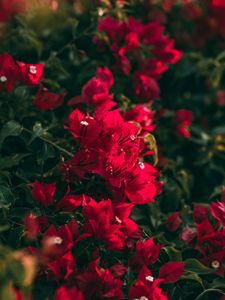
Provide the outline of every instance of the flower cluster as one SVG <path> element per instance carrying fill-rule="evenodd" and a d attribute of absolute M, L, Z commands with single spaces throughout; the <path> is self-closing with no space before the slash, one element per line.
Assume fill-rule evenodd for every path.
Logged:
<path fill-rule="evenodd" d="M 144 24 L 130 16 L 126 21 L 118 20 L 110 16 L 108 16 L 99 20 L 98 27 L 98 34 L 95 36 L 94 41 L 101 50 L 105 43 L 109 46 L 111 52 L 115 60 L 115 64 L 114 66 L 117 71 L 127 76 L 133 73 L 133 91 L 136 101 L 142 103 L 150 103 L 155 99 L 159 98 L 160 89 L 157 82 L 161 75 L 168 69 L 168 65 L 176 63 L 180 58 L 182 54 L 181 51 L 175 49 L 173 40 L 164 35 L 163 34 L 163 28 L 158 22 L 152 22 Z"/>

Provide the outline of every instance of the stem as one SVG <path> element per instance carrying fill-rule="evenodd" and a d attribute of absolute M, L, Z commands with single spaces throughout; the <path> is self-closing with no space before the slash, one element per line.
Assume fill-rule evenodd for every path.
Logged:
<path fill-rule="evenodd" d="M 43 141 L 44 141 L 49 144 L 53 146 L 54 148 L 58 149 L 58 150 L 71 158 L 73 157 L 73 154 L 65 149 L 61 147 L 53 142 L 44 137 L 40 136 L 36 136 Z M 28 129 L 23 127 L 23 130 L 31 134 L 33 134 L 33 132 L 32 131 Z"/>
<path fill-rule="evenodd" d="M 220 295 L 225 295 L 225 294 L 222 290 L 218 289 L 215 289 L 211 288 L 213 289 L 208 289 L 204 291 L 196 298 L 193 300 L 198 300 L 202 298 L 202 296 L 203 296 L 209 292 L 216 292 L 222 294 Z"/>

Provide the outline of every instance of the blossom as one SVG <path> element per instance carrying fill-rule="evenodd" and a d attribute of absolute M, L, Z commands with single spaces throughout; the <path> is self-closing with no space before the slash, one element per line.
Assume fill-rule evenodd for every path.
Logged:
<path fill-rule="evenodd" d="M 27 85 L 32 87 L 33 86 L 37 85 L 42 79 L 44 64 L 25 64 L 24 62 L 16 61 L 16 63 L 18 67 L 18 77 L 20 82 Z"/>
<path fill-rule="evenodd" d="M 224 190 L 221 199 L 221 201 L 217 202 L 213 202 L 210 207 L 211 214 L 221 223 L 225 226 L 225 188 Z"/>
<path fill-rule="evenodd" d="M 179 280 L 182 275 L 184 271 L 184 263 L 182 262 L 176 262 L 170 261 L 162 266 L 159 271 L 159 279 L 160 277 L 163 281 L 163 283 L 170 284 L 174 283 Z"/>
<path fill-rule="evenodd" d="M 176 131 L 177 135 L 182 136 L 186 138 L 188 138 L 190 137 L 189 128 L 193 119 L 193 115 L 191 111 L 183 109 L 179 109 L 181 110 L 176 111 L 173 122 L 177 127 L 176 126 Z"/>
<path fill-rule="evenodd" d="M 11 92 L 14 90 L 16 84 L 17 78 L 17 67 L 14 62 L 13 58 L 7 53 L 3 53 L 0 57 L 0 91 L 4 91 Z"/>
<path fill-rule="evenodd" d="M 27 215 L 26 215 L 23 221 L 24 223 L 24 227 L 25 235 L 28 240 L 32 240 L 32 239 L 36 238 L 40 230 L 38 221 L 35 215 L 31 213 Z"/>
<path fill-rule="evenodd" d="M 90 263 L 87 269 L 82 272 L 76 276 L 76 281 L 78 286 L 83 292 L 86 299 L 113 299 L 122 300 L 124 296 L 122 290 L 121 290 L 123 283 L 122 279 L 115 278 L 109 269 L 99 268 L 98 265 L 99 259 L 97 259 Z"/>
<path fill-rule="evenodd" d="M 11 1 L 5 0 L 1 0 L 0 5 L 0 22 L 5 22 L 9 20 L 15 14 L 24 12 L 26 7 L 25 4 L 26 4 L 26 0 L 9 0 Z"/>
<path fill-rule="evenodd" d="M 168 299 L 164 293 L 163 295 L 161 288 L 158 287 L 161 281 L 161 279 L 154 278 L 152 275 L 151 271 L 144 265 L 140 271 L 138 278 L 134 284 L 132 284 L 129 293 L 129 298 L 130 300 L 137 299 L 145 300 L 149 299 L 153 299 L 168 300 Z"/>
<path fill-rule="evenodd" d="M 49 92 L 48 89 L 44 88 L 41 86 L 40 86 L 33 102 L 35 107 L 43 111 L 55 109 L 56 108 L 62 104 L 64 100 L 65 94 L 60 94 Z"/>
<path fill-rule="evenodd" d="M 133 269 L 140 269 L 143 265 L 149 266 L 153 264 L 157 261 L 160 251 L 162 247 L 161 245 L 155 245 L 154 240 L 154 238 L 150 238 L 150 239 L 144 241 L 138 240 L 136 244 L 136 251 L 135 255 L 131 258 L 130 263 Z"/>
<path fill-rule="evenodd" d="M 75 286 L 73 287 L 67 288 L 66 286 L 62 286 L 57 289 L 55 294 L 54 296 L 54 300 L 74 300 L 72 299 L 80 300 L 84 300 L 84 297 L 82 291 L 78 290 Z"/>
<path fill-rule="evenodd" d="M 167 229 L 171 232 L 175 232 L 180 226 L 182 222 L 180 216 L 179 212 L 175 212 L 173 213 L 168 217 L 166 221 L 166 225 Z"/>
<path fill-rule="evenodd" d="M 159 98 L 159 94 L 160 90 L 156 80 L 144 74 L 137 71 L 134 76 L 134 92 L 138 100 L 138 102 L 145 103 L 150 103 L 154 100 L 158 98 Z"/>
<path fill-rule="evenodd" d="M 42 207 L 47 207 L 51 205 L 52 205 L 56 188 L 56 183 L 49 183 L 51 184 L 44 183 L 40 183 L 36 180 L 34 183 L 30 184 L 30 185 L 32 189 L 32 195 L 35 201 Z"/>

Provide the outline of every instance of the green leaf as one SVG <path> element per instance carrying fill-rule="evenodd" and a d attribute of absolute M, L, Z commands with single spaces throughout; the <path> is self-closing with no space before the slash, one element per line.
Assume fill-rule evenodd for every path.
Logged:
<path fill-rule="evenodd" d="M 21 134 L 22 130 L 22 126 L 18 123 L 14 121 L 9 121 L 3 126 L 0 132 L 0 147 L 1 147 L 5 139 L 9 136 L 19 136 Z"/>
<path fill-rule="evenodd" d="M 188 271 L 193 272 L 199 274 L 209 274 L 214 272 L 216 271 L 212 269 L 205 266 L 200 262 L 196 259 L 188 259 L 184 262 L 185 264 L 185 271 Z"/>
<path fill-rule="evenodd" d="M 172 262 L 173 261 L 182 261 L 182 257 L 181 252 L 174 248 L 175 247 L 170 246 L 168 247 L 163 248 L 163 249 L 166 253 Z"/>
<path fill-rule="evenodd" d="M 197 281 L 200 285 L 204 285 L 203 284 L 202 280 L 199 275 L 193 272 L 186 272 L 184 273 L 186 274 L 182 275 L 181 280 L 190 280 Z"/>
<path fill-rule="evenodd" d="M 13 167 L 18 165 L 19 164 L 21 160 L 30 155 L 31 154 L 17 154 L 9 156 L 8 156 L 0 159 L 0 170 L 7 169 L 9 169 Z"/>
<path fill-rule="evenodd" d="M 14 204 L 15 200 L 14 196 L 9 188 L 4 186 L 0 185 L 0 209 L 3 208 L 7 208 L 13 204 Z"/>

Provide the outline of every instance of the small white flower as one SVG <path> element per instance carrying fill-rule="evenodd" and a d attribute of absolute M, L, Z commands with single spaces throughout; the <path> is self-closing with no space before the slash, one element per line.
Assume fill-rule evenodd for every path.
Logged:
<path fill-rule="evenodd" d="M 1 82 L 3 83 L 7 81 L 7 77 L 5 76 L 1 76 L 0 79 Z"/>
<path fill-rule="evenodd" d="M 149 275 L 150 276 L 145 277 L 146 280 L 150 282 L 153 282 L 154 281 L 154 277 L 153 277 Z"/>
<path fill-rule="evenodd" d="M 90 124 L 86 121 L 81 121 L 80 124 L 86 126 L 88 126 Z"/>
<path fill-rule="evenodd" d="M 122 223 L 121 219 L 116 216 L 115 217 L 116 221 L 121 224 Z"/>
<path fill-rule="evenodd" d="M 50 237 L 47 239 L 47 243 L 52 246 L 53 245 L 61 245 L 63 243 L 63 239 L 60 237 L 56 236 L 54 237 Z"/>
<path fill-rule="evenodd" d="M 217 269 L 220 267 L 220 262 L 216 260 L 212 261 L 211 264 L 212 268 Z"/>
<path fill-rule="evenodd" d="M 29 70 L 31 74 L 36 74 L 37 72 L 36 66 L 33 66 L 33 65 L 29 67 Z"/>
<path fill-rule="evenodd" d="M 141 169 L 144 169 L 145 168 L 144 163 L 140 162 L 139 161 L 139 165 Z"/>

